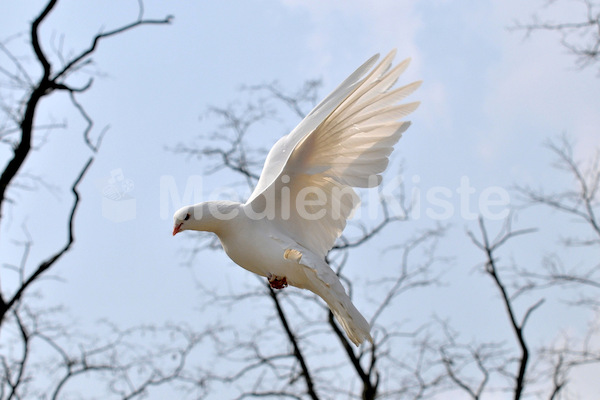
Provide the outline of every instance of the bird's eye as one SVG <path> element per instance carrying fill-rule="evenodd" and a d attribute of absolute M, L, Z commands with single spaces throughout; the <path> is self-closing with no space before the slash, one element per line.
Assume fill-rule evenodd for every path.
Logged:
<path fill-rule="evenodd" d="M 188 215 L 187 213 L 184 219 L 185 221 L 189 220 L 190 216 L 189 212 Z"/>

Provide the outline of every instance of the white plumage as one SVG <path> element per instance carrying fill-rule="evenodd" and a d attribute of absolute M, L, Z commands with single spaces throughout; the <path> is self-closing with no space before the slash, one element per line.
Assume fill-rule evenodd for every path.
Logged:
<path fill-rule="evenodd" d="M 219 238 L 225 251 L 234 262 L 248 270 L 268 278 L 273 287 L 279 288 L 287 284 L 310 290 L 325 300 L 351 341 L 357 345 L 371 338 L 369 324 L 353 305 L 336 275 L 325 261 L 325 257 L 343 231 L 348 218 L 359 203 L 359 199 L 352 187 L 373 187 L 379 185 L 393 147 L 411 123 L 399 120 L 417 108 L 418 103 L 396 104 L 419 87 L 420 81 L 392 90 L 398 78 L 408 65 L 408 59 L 391 68 L 394 50 L 373 68 L 378 56 L 374 56 L 361 66 L 307 115 L 293 131 L 276 142 L 267 157 L 257 186 L 245 204 L 224 201 L 206 202 L 182 208 L 175 213 L 173 234 L 189 229 L 214 232 Z"/>

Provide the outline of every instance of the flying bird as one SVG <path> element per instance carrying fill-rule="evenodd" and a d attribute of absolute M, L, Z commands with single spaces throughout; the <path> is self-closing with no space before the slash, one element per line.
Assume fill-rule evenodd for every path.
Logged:
<path fill-rule="evenodd" d="M 364 63 L 311 111 L 292 132 L 278 140 L 268 154 L 261 175 L 253 192 L 244 204 L 230 201 L 209 201 L 181 208 L 174 215 L 173 235 L 186 230 L 209 231 L 217 235 L 226 253 L 236 264 L 267 279 L 273 289 L 282 289 L 289 285 L 312 291 L 325 301 L 351 341 L 358 346 L 366 340 L 372 341 L 369 324 L 353 304 L 337 276 L 326 262 L 326 256 L 345 227 L 347 220 L 360 201 L 353 187 L 367 188 L 379 185 L 393 147 L 411 123 L 402 119 L 418 107 L 418 102 L 397 104 L 419 87 L 420 81 L 397 88 L 392 88 L 409 63 L 410 58 L 393 67 L 394 50 L 375 66 L 379 55 L 375 55 Z"/>

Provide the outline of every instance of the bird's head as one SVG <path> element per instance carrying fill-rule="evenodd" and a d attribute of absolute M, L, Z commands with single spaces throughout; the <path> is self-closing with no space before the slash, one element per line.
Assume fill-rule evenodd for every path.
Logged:
<path fill-rule="evenodd" d="M 183 207 L 174 213 L 174 218 L 173 235 L 185 230 L 191 230 L 212 232 L 217 234 L 230 227 L 232 221 L 240 212 L 239 208 L 242 204 L 230 201 L 218 200 L 220 201 L 209 201 Z"/>
<path fill-rule="evenodd" d="M 194 210 L 193 206 L 186 206 L 181 208 L 175 212 L 174 217 L 173 236 L 180 232 L 185 230 L 190 229 L 190 221 L 194 219 Z"/>

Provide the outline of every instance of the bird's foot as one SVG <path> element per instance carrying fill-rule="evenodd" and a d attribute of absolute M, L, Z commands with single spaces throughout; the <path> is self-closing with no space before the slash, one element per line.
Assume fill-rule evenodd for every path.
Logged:
<path fill-rule="evenodd" d="M 268 281 L 272 289 L 282 289 L 288 286 L 287 280 L 285 276 L 282 277 L 271 274 L 273 273 L 268 273 L 267 275 Z"/>

